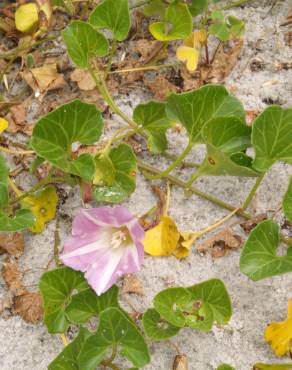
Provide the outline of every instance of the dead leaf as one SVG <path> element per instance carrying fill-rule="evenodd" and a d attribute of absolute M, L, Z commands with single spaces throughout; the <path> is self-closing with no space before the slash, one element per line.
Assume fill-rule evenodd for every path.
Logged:
<path fill-rule="evenodd" d="M 262 213 L 249 220 L 245 221 L 241 223 L 240 224 L 241 228 L 247 233 L 249 233 L 252 229 L 256 227 L 258 223 L 267 219 L 267 214 L 263 213 Z"/>
<path fill-rule="evenodd" d="M 76 68 L 72 73 L 71 72 L 70 78 L 73 82 L 77 82 L 77 84 L 80 90 L 87 91 L 88 91 L 92 90 L 96 88 L 96 85 L 93 79 L 88 71 Z"/>
<path fill-rule="evenodd" d="M 188 360 L 186 355 L 184 354 L 180 354 L 176 356 L 175 357 L 173 365 L 173 370 L 188 370 Z"/>
<path fill-rule="evenodd" d="M 212 257 L 217 258 L 222 257 L 230 250 L 239 249 L 242 244 L 242 240 L 240 236 L 234 233 L 231 229 L 227 227 L 212 237 L 208 239 L 198 246 L 197 248 L 199 252 L 204 254 L 208 252 L 211 253 Z"/>
<path fill-rule="evenodd" d="M 36 92 L 43 93 L 47 91 L 62 88 L 66 85 L 66 83 L 62 74 L 58 73 L 57 68 L 57 63 L 49 63 L 40 67 L 26 70 L 23 72 L 21 74 L 31 88 Z"/>
<path fill-rule="evenodd" d="M 140 280 L 133 274 L 126 274 L 123 280 L 123 293 L 132 293 L 140 295 L 143 295 L 144 293 L 143 285 L 142 284 Z"/>
<path fill-rule="evenodd" d="M 15 297 L 14 302 L 14 313 L 18 314 L 20 316 L 26 321 L 30 323 L 34 323 L 41 320 L 43 315 L 42 300 L 40 294 L 37 293 L 25 292 L 21 295 Z"/>
<path fill-rule="evenodd" d="M 6 296 L 2 299 L 0 301 L 0 316 L 2 315 L 5 310 L 7 310 L 11 309 L 11 308 L 13 304 L 12 297 L 11 295 L 8 295 Z"/>
<path fill-rule="evenodd" d="M 31 99 L 27 99 L 20 104 L 14 106 L 10 108 L 10 112 L 4 117 L 8 120 L 9 124 L 7 130 L 7 132 L 13 133 L 22 132 L 28 135 L 31 135 L 33 129 L 33 125 L 27 123 L 26 116 L 27 118 L 28 108 L 31 103 Z"/>
<path fill-rule="evenodd" d="M 18 257 L 22 255 L 24 250 L 24 239 L 23 234 L 19 233 L 6 233 L 0 235 L 0 254 L 7 252 L 9 254 L 13 256 Z"/>
<path fill-rule="evenodd" d="M 144 77 L 144 82 L 145 86 L 149 88 L 149 90 L 153 93 L 154 97 L 154 99 L 158 100 L 163 101 L 169 93 L 174 92 L 178 92 L 178 87 L 174 85 L 165 78 L 164 76 L 160 75 L 155 75 L 157 76 L 153 79 L 155 80 L 150 80 Z"/>
<path fill-rule="evenodd" d="M 3 263 L 3 267 L 2 274 L 5 281 L 9 289 L 14 295 L 18 295 L 23 294 L 24 290 L 25 291 L 22 285 L 22 275 L 20 271 L 19 270 L 18 265 L 16 261 L 10 258 L 7 262 Z"/>
<path fill-rule="evenodd" d="M 257 117 L 260 113 L 260 111 L 256 110 L 247 110 L 246 113 L 246 119 L 247 125 L 251 126 L 253 122 Z"/>

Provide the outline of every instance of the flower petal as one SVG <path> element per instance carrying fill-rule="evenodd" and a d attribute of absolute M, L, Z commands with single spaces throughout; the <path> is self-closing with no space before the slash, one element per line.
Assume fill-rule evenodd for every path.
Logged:
<path fill-rule="evenodd" d="M 119 227 L 125 225 L 129 222 L 134 218 L 130 211 L 126 208 L 121 206 L 110 207 L 109 205 L 104 207 L 95 208 L 87 209 L 83 209 L 82 212 L 84 216 L 88 218 L 91 222 L 96 224 L 98 226 L 106 226 L 110 225 L 115 227 Z"/>

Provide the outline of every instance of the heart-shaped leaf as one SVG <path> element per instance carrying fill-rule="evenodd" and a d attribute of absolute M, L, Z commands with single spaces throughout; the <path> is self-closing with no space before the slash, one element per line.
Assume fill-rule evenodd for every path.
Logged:
<path fill-rule="evenodd" d="M 191 302 L 191 297 L 190 293 L 186 288 L 179 287 L 172 288 L 166 289 L 158 293 L 154 298 L 153 302 L 155 310 L 161 315 L 163 319 L 164 319 L 173 325 L 179 327 L 185 327 L 186 320 L 182 308 Z"/>
<path fill-rule="evenodd" d="M 153 101 L 151 101 L 145 104 L 141 104 L 136 107 L 133 114 L 133 118 L 136 123 L 143 126 L 148 136 L 148 145 L 150 150 L 154 153 L 161 153 L 167 149 L 167 144 L 166 133 L 167 129 L 171 127 L 171 121 L 167 118 L 165 110 L 166 105 L 167 104 Z"/>
<path fill-rule="evenodd" d="M 41 118 L 37 123 L 34 128 L 31 141 L 31 146 L 39 156 L 44 158 L 65 172 L 81 177 L 90 182 L 95 172 L 95 165 L 93 157 L 88 154 L 83 154 L 74 160 L 71 148 L 73 143 L 78 141 L 83 144 L 92 144 L 99 140 L 102 131 L 103 123 L 101 113 L 96 109 L 95 105 L 84 103 L 79 100 L 75 100 L 63 105 Z"/>
<path fill-rule="evenodd" d="M 7 232 L 12 232 L 21 231 L 33 226 L 34 225 L 36 221 L 35 217 L 31 211 L 26 209 L 21 209 L 17 211 L 16 212 L 14 216 L 9 216 L 6 214 L 2 212 L 0 212 L 0 231 Z"/>
<path fill-rule="evenodd" d="M 112 31 L 115 39 L 119 41 L 123 41 L 128 35 L 131 26 L 129 10 L 128 0 L 118 0 L 120 1 L 112 0 L 105 0 L 95 8 L 91 14 L 89 20 L 94 27 L 98 29 L 108 29 Z"/>
<path fill-rule="evenodd" d="M 291 176 L 287 191 L 283 199 L 283 210 L 286 218 L 290 221 L 292 221 L 292 178 Z"/>
<path fill-rule="evenodd" d="M 48 365 L 48 370 L 79 370 L 78 361 L 78 357 L 81 350 L 85 342 L 92 334 L 86 329 L 81 327 L 79 330 L 78 336 L 68 345 L 64 348 L 62 352 L 54 359 L 55 360 Z"/>
<path fill-rule="evenodd" d="M 112 184 L 107 186 L 94 186 L 93 191 L 94 198 L 99 202 L 119 203 L 126 199 L 135 189 L 135 180 L 136 162 L 136 158 L 131 147 L 126 144 L 120 144 L 118 147 L 114 148 L 109 152 L 108 157 L 112 163 L 112 167 L 115 171 L 114 176 L 114 180 Z M 99 170 L 99 164 L 97 163 L 97 167 Z"/>
<path fill-rule="evenodd" d="M 193 16 L 196 16 L 204 12 L 208 7 L 208 0 L 192 0 L 191 4 L 189 6 L 190 11 Z"/>
<path fill-rule="evenodd" d="M 78 292 L 89 288 L 84 278 L 82 273 L 78 272 L 66 267 L 60 268 L 44 273 L 41 278 L 39 283 L 39 287 L 43 301 L 44 309 L 44 321 L 47 326 L 50 333 L 62 333 L 66 331 L 69 325 L 69 321 L 66 315 L 66 309 L 70 302 L 73 291 Z"/>
<path fill-rule="evenodd" d="M 109 348 L 110 348 L 114 345 L 118 345 L 122 347 L 121 353 L 137 367 L 144 367 L 150 360 L 148 349 L 144 339 L 137 327 L 122 311 L 116 308 L 108 308 L 99 315 L 100 321 L 98 329 L 96 333 L 87 339 L 83 347 L 79 357 L 79 367 L 83 370 L 94 370 L 97 366 L 104 358 Z"/>
<path fill-rule="evenodd" d="M 168 97 L 166 110 L 168 118 L 173 122 L 181 123 L 187 130 L 189 138 L 192 142 L 201 141 L 201 131 L 204 126 L 213 119 L 219 117 L 228 117 L 233 116 L 238 118 L 244 120 L 245 116 L 244 108 L 237 98 L 230 95 L 224 86 L 220 85 L 207 85 L 196 90 L 190 92 L 179 94 L 172 94 Z"/>
<path fill-rule="evenodd" d="M 108 43 L 106 39 L 102 34 L 97 31 L 88 23 L 81 21 L 72 21 L 62 33 L 63 38 L 67 48 L 69 55 L 75 64 L 79 67 L 85 69 L 89 67 L 90 58 L 97 56 L 101 57 L 106 55 L 108 52 Z"/>
<path fill-rule="evenodd" d="M 164 18 L 164 21 L 152 23 L 149 28 L 152 35 L 158 40 L 164 41 L 168 41 L 186 38 L 192 31 L 192 16 L 187 5 L 180 3 L 176 3 L 174 4 L 170 4 L 166 10 Z"/>
<path fill-rule="evenodd" d="M 232 307 L 229 295 L 222 281 L 218 279 L 212 279 L 192 286 L 187 288 L 188 292 L 191 294 L 192 304 L 192 309 L 186 317 L 186 325 L 197 330 L 208 331 L 210 330 L 215 322 L 222 325 L 226 324 L 229 320 L 232 314 Z M 196 312 L 192 315 L 192 310 Z"/>
<path fill-rule="evenodd" d="M 264 110 L 264 112 L 257 117 L 252 126 L 252 143 L 256 151 L 256 155 L 253 166 L 256 170 L 264 172 L 268 170 L 277 160 L 282 160 L 292 164 L 292 109 L 285 109 L 278 106 L 271 106 Z"/>
<path fill-rule="evenodd" d="M 276 253 L 280 240 L 279 231 L 279 227 L 273 220 L 265 220 L 257 225 L 250 234 L 243 248 L 240 259 L 240 269 L 242 273 L 248 276 L 252 280 L 257 281 L 269 277 L 285 273 L 292 271 L 292 257 L 289 248 L 286 256 L 277 256 Z"/>
<path fill-rule="evenodd" d="M 72 296 L 71 302 L 66 309 L 66 315 L 70 322 L 77 324 L 82 324 L 88 321 L 92 316 L 96 316 L 109 307 L 115 307 L 119 308 L 118 299 L 118 286 L 114 286 L 103 294 L 99 296 L 90 288 L 82 291 Z"/>
<path fill-rule="evenodd" d="M 145 332 L 149 338 L 155 341 L 164 340 L 174 336 L 179 332 L 180 328 L 162 319 L 159 313 L 154 309 L 148 309 L 143 316 L 143 324 Z"/>

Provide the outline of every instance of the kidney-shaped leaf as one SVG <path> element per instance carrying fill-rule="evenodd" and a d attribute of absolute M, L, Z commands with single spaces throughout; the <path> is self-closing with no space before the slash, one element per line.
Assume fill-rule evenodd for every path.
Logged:
<path fill-rule="evenodd" d="M 93 11 L 90 16 L 90 22 L 95 28 L 100 29 L 110 29 L 113 33 L 115 39 L 119 41 L 123 41 L 127 36 L 131 27 L 128 0 L 104 0 L 101 4 L 97 5 L 97 6 Z"/>
<path fill-rule="evenodd" d="M 116 346 L 121 346 L 122 350 L 121 353 L 131 361 L 134 366 L 142 367 L 149 363 L 150 359 L 147 345 L 143 337 L 136 326 L 122 311 L 117 308 L 108 308 L 101 313 L 99 326 L 96 334 L 88 338 L 84 345 L 79 357 L 79 365 L 82 370 L 94 370 L 99 363 L 103 360 L 109 348 Z"/>
<path fill-rule="evenodd" d="M 85 341 L 90 337 L 91 333 L 86 329 L 81 327 L 79 331 L 78 335 L 70 344 L 66 346 L 63 350 L 54 360 L 54 361 L 49 364 L 48 370 L 80 370 L 78 363 L 78 357 L 81 350 L 83 346 Z"/>
<path fill-rule="evenodd" d="M 218 117 L 226 117 L 233 116 L 243 120 L 245 116 L 244 108 L 237 98 L 230 95 L 224 86 L 220 85 L 208 85 L 190 92 L 179 94 L 171 94 L 168 98 L 166 111 L 169 119 L 182 124 L 187 130 L 190 140 L 194 142 L 201 140 L 201 130 L 211 120 Z"/>
<path fill-rule="evenodd" d="M 151 101 L 145 104 L 141 104 L 136 107 L 133 114 L 133 118 L 136 123 L 144 127 L 145 131 L 148 136 L 148 145 L 150 150 L 155 153 L 161 153 L 167 149 L 167 144 L 166 133 L 167 129 L 171 127 L 171 121 L 167 118 L 165 110 L 166 105 L 167 104 L 153 101 Z"/>
<path fill-rule="evenodd" d="M 165 21 L 152 23 L 149 28 L 152 35 L 158 40 L 165 41 L 169 41 L 179 39 L 183 39 L 187 37 L 192 31 L 192 17 L 187 4 L 177 3 L 175 4 L 170 4 L 165 13 L 164 20 Z"/>
<path fill-rule="evenodd" d="M 278 106 L 271 106 L 264 110 L 264 112 L 257 117 L 252 126 L 252 143 L 256 151 L 256 155 L 253 166 L 256 170 L 266 172 L 272 165 L 272 164 L 278 160 L 282 160 L 292 164 L 292 109 L 285 109 Z"/>
<path fill-rule="evenodd" d="M 111 171 L 113 171 L 112 182 L 105 186 L 94 186 L 93 190 L 93 194 L 96 201 L 101 202 L 115 203 L 119 203 L 126 199 L 135 189 L 136 184 L 135 180 L 136 162 L 136 158 L 131 147 L 129 145 L 122 143 L 118 147 L 111 149 L 107 159 L 111 161 Z M 97 159 L 96 167 L 100 173 L 100 167 Z"/>
<path fill-rule="evenodd" d="M 257 281 L 269 277 L 285 273 L 292 271 L 292 256 L 288 248 L 288 252 L 286 256 L 277 256 L 276 253 L 280 240 L 278 224 L 271 220 L 265 220 L 257 225 L 250 234 L 243 248 L 240 259 L 240 269 L 242 273 L 248 276 L 252 280 Z"/>
<path fill-rule="evenodd" d="M 148 337 L 155 341 L 164 340 L 174 336 L 179 332 L 180 328 L 162 319 L 159 313 L 154 309 L 148 309 L 143 316 L 143 323 L 144 329 Z"/>
<path fill-rule="evenodd" d="M 0 212 L 0 231 L 5 232 L 12 232 L 21 231 L 33 226 L 34 225 L 36 221 L 35 217 L 31 211 L 26 209 L 21 209 L 17 211 L 16 211 L 15 215 L 11 216 L 8 215 L 2 212 Z"/>
<path fill-rule="evenodd" d="M 82 154 L 77 159 L 73 159 L 71 148 L 74 142 L 79 142 L 83 144 L 93 144 L 100 138 L 102 130 L 103 124 L 101 113 L 96 109 L 95 105 L 82 102 L 78 99 L 63 105 L 41 118 L 37 123 L 34 128 L 31 141 L 31 146 L 39 156 L 44 158 L 57 167 L 68 173 L 79 176 L 89 181 L 93 178 L 95 168 L 94 159 L 88 154 Z"/>
<path fill-rule="evenodd" d="M 191 295 L 191 296 L 195 310 L 194 316 L 190 310 L 186 318 L 186 325 L 198 330 L 209 331 L 215 322 L 222 325 L 228 322 L 232 314 L 232 307 L 229 295 L 222 281 L 218 279 L 212 279 L 192 286 L 187 289 Z"/>
<path fill-rule="evenodd" d="M 290 221 L 292 221 L 292 178 L 291 176 L 287 191 L 283 199 L 283 210 L 286 218 Z"/>
<path fill-rule="evenodd" d="M 69 54 L 74 63 L 79 67 L 85 69 L 89 67 L 89 62 L 91 57 L 97 56 L 101 57 L 106 55 L 108 51 L 108 43 L 106 39 L 102 34 L 97 31 L 88 23 L 81 21 L 72 21 L 62 33 L 63 38 L 67 48 Z"/>

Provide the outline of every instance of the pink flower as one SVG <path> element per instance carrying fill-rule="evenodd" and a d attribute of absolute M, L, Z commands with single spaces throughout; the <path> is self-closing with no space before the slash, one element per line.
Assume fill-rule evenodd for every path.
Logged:
<path fill-rule="evenodd" d="M 131 214 L 129 210 L 121 206 L 105 207 L 86 209 L 82 209 L 78 215 L 74 219 L 72 227 L 72 236 L 65 241 L 64 252 L 60 257 L 63 263 L 75 270 L 81 271 L 85 273 L 85 278 L 98 295 L 100 295 L 109 289 L 117 280 L 121 276 L 126 273 L 131 273 L 139 271 L 143 262 L 144 250 L 142 242 L 144 238 L 144 232 L 137 219 Z"/>

